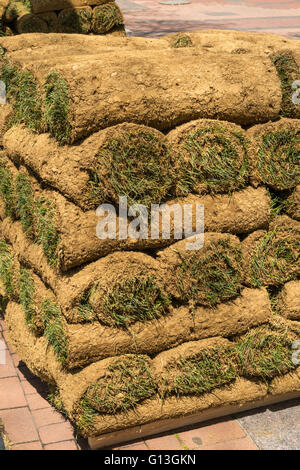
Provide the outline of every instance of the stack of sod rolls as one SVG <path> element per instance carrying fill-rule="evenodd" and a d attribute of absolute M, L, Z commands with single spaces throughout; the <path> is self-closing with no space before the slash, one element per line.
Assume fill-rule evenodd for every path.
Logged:
<path fill-rule="evenodd" d="M 6 83 L 8 103 L 0 109 L 0 292 L 10 344 L 33 373 L 49 384 L 51 401 L 70 418 L 82 436 L 97 436 L 154 422 L 257 401 L 300 391 L 300 372 L 292 345 L 300 339 L 299 272 L 300 226 L 299 186 L 300 126 L 297 103 L 287 101 L 287 86 L 292 84 L 300 65 L 298 43 L 270 35 L 256 35 L 228 32 L 218 44 L 213 34 L 189 33 L 189 41 L 173 36 L 156 40 L 125 38 L 82 37 L 30 35 L 2 39 L 1 79 Z M 150 222 L 138 238 L 119 236 L 125 220 L 118 219 L 120 197 L 126 196 L 128 207 L 139 203 L 149 210 L 152 204 L 163 205 L 170 214 L 170 236 L 165 238 L 160 222 L 155 226 L 156 236 L 152 238 Z M 197 231 L 196 207 L 203 204 L 205 216 L 204 247 L 189 251 L 186 240 L 178 237 L 179 221 L 171 207 L 183 209 L 187 203 L 193 210 L 189 235 Z M 96 229 L 101 217 L 96 211 L 100 204 L 109 204 L 116 208 L 115 238 L 98 239 Z M 212 50 L 202 50 L 211 36 Z M 289 53 L 295 68 L 285 59 Z"/>
<path fill-rule="evenodd" d="M 1 0 L 0 4 L 1 30 L 2 36 L 26 33 L 56 33 L 89 34 L 101 35 L 109 33 L 120 35 L 125 35 L 124 20 L 121 10 L 114 0 Z"/>

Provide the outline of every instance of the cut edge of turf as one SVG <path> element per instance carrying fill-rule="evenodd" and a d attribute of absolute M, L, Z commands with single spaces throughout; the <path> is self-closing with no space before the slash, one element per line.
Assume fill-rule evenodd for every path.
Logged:
<path fill-rule="evenodd" d="M 237 246 L 232 245 L 229 240 L 224 239 L 210 244 L 208 248 L 208 252 L 203 257 L 199 257 L 197 253 L 192 254 L 188 256 L 178 252 L 181 262 L 177 268 L 176 279 L 176 286 L 183 300 L 187 301 L 193 305 L 201 305 L 212 308 L 221 303 L 231 300 L 239 295 L 242 285 L 243 276 L 242 273 L 242 256 L 241 249 Z"/>
<path fill-rule="evenodd" d="M 220 346 L 204 349 L 198 353 L 186 358 L 181 358 L 166 365 L 163 378 L 161 380 L 160 393 L 163 399 L 174 395 L 178 397 L 191 395 L 198 396 L 223 386 L 228 385 L 238 378 L 240 365 L 238 356 L 233 345 L 227 346 Z"/>
<path fill-rule="evenodd" d="M 43 101 L 44 105 L 44 111 L 43 120 L 46 131 L 49 131 L 52 136 L 62 145 L 69 143 L 71 131 L 71 125 L 69 121 L 69 95 L 67 82 L 61 77 L 57 71 L 52 71 L 47 76 L 43 87 L 44 89 L 44 97 Z"/>
<path fill-rule="evenodd" d="M 192 132 L 186 135 L 176 157 L 179 177 L 176 186 L 176 195 L 179 197 L 184 197 L 191 193 L 206 194 L 215 194 L 220 193 L 231 194 L 234 190 L 246 187 L 249 179 L 249 173 L 250 167 L 248 153 L 248 140 L 238 131 L 228 129 L 217 123 L 212 127 L 203 127 Z M 205 151 L 205 144 L 207 147 Z"/>
<path fill-rule="evenodd" d="M 35 211 L 35 230 L 36 234 L 35 241 L 36 243 L 41 245 L 44 253 L 51 267 L 57 266 L 59 263 L 59 257 L 58 248 L 60 240 L 60 236 L 58 231 L 56 227 L 56 211 L 54 206 L 52 202 L 46 198 L 42 197 L 37 200 Z"/>
<path fill-rule="evenodd" d="M 68 358 L 68 347 L 67 338 L 65 334 L 63 320 L 63 316 L 60 307 L 48 298 L 42 303 L 41 310 L 41 318 L 44 328 L 44 335 L 48 342 L 53 348 L 55 354 L 57 358 L 61 363 L 65 363 Z"/>
<path fill-rule="evenodd" d="M 297 116 L 297 109 L 296 105 L 292 102 L 292 85 L 295 80 L 299 79 L 300 71 L 298 66 L 294 58 L 292 51 L 281 51 L 271 56 L 271 59 L 276 69 L 278 76 L 280 80 L 282 92 L 281 115 L 284 117 L 292 118 Z"/>

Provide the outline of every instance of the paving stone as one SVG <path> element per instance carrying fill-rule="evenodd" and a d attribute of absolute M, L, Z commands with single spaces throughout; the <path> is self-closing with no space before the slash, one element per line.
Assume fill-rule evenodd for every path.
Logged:
<path fill-rule="evenodd" d="M 36 410 L 32 411 L 32 414 L 37 427 L 46 426 L 51 424 L 55 424 L 62 423 L 66 421 L 63 415 L 56 411 L 52 408 L 43 408 L 45 409 Z"/>
<path fill-rule="evenodd" d="M 121 446 L 114 448 L 114 450 L 148 450 L 148 448 L 143 440 L 137 442 L 131 443 Z"/>
<path fill-rule="evenodd" d="M 31 378 L 33 379 L 21 381 L 21 385 L 22 385 L 25 395 L 33 394 L 34 393 L 38 393 L 43 395 L 47 394 L 48 390 L 48 386 L 42 382 L 39 378 Z"/>
<path fill-rule="evenodd" d="M 258 449 L 254 442 L 248 437 L 245 438 L 232 440 L 213 444 L 199 448 L 199 450 L 258 450 Z"/>
<path fill-rule="evenodd" d="M 5 409 L 21 407 L 28 406 L 25 398 L 24 393 L 19 380 L 17 377 L 12 377 L 10 378 L 4 378 L 0 379 L 0 409 Z"/>
<path fill-rule="evenodd" d="M 0 364 L 0 378 L 12 377 L 16 377 L 17 376 L 17 372 L 15 368 L 10 354 L 8 350 L 1 350 L 0 353 L 1 357 L 0 358 L 1 359 Z M 4 359 L 6 363 L 2 364 L 2 363 L 2 359 Z"/>
<path fill-rule="evenodd" d="M 181 444 L 179 440 L 174 434 L 169 434 L 171 435 L 164 435 L 145 440 L 146 443 L 148 447 L 152 450 L 183 450 L 183 446 Z"/>
<path fill-rule="evenodd" d="M 43 444 L 47 444 L 74 439 L 73 428 L 69 422 L 64 422 L 66 423 L 53 424 L 45 426 L 40 427 L 39 430 L 41 441 Z"/>
<path fill-rule="evenodd" d="M 7 433 L 11 442 L 15 444 L 28 442 L 40 440 L 31 414 L 27 406 L 22 408 L 6 410 L 1 411 L 1 419 L 2 419 Z"/>
<path fill-rule="evenodd" d="M 26 398 L 28 402 L 29 407 L 31 411 L 46 408 L 50 408 L 51 406 L 49 402 L 39 394 L 37 393 L 32 393 L 34 394 L 26 395 Z"/>
<path fill-rule="evenodd" d="M 60 442 L 52 444 L 49 444 L 44 446 L 45 450 L 78 450 L 78 448 L 75 441 L 74 440 L 70 440 L 68 441 Z"/>
<path fill-rule="evenodd" d="M 42 443 L 41 445 L 40 441 L 34 441 L 36 442 L 31 442 L 22 444 L 14 445 L 11 450 L 31 451 L 29 450 L 43 450 Z"/>
<path fill-rule="evenodd" d="M 179 432 L 178 434 L 180 438 L 186 445 L 190 449 L 196 449 L 203 446 L 214 444 L 224 441 L 228 440 L 230 435 L 230 439 L 236 439 L 241 438 L 246 436 L 244 431 L 237 421 L 231 420 L 221 419 L 219 420 L 200 425 L 198 428 L 193 428 L 186 431 Z"/>

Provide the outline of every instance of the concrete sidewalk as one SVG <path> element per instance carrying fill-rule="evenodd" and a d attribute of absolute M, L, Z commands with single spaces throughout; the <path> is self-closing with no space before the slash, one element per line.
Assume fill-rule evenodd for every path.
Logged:
<path fill-rule="evenodd" d="M 169 0 L 117 0 L 125 16 L 126 26 L 134 36 L 142 36 L 155 37 L 173 32 L 206 29 L 232 29 L 244 31 L 271 32 L 294 38 L 300 38 L 300 2 L 293 0 L 184 0 L 190 3 L 179 5 L 163 4 Z"/>

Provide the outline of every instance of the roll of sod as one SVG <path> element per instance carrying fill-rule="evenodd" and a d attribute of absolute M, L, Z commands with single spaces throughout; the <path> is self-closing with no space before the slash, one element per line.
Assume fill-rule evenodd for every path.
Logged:
<path fill-rule="evenodd" d="M 262 286 L 280 286 L 289 281 L 297 279 L 300 273 L 299 268 L 300 240 L 300 224 L 286 216 L 282 216 L 274 219 L 268 231 L 258 231 L 251 234 L 243 241 L 242 246 L 244 258 L 244 267 L 247 283 L 255 287 Z"/>
<path fill-rule="evenodd" d="M 106 2 L 108 0 L 30 0 L 31 5 L 33 13 L 38 13 L 49 12 L 66 9 L 72 7 L 82 7 L 100 5 Z"/>
<path fill-rule="evenodd" d="M 92 9 L 89 7 L 80 7 L 76 8 L 68 8 L 60 12 L 58 16 L 58 31 L 62 33 L 81 34 L 87 34 L 91 31 L 92 17 Z"/>
<path fill-rule="evenodd" d="M 17 18 L 15 27 L 17 31 L 19 34 L 30 33 L 47 33 L 49 32 L 49 28 L 47 22 L 42 18 L 32 14 L 27 14 L 20 16 Z"/>
<path fill-rule="evenodd" d="M 123 38 L 117 37 L 110 35 L 79 35 L 67 36 L 63 34 L 57 33 L 57 35 L 43 35 L 29 34 L 25 36 L 3 37 L 0 40 L 1 45 L 4 50 L 4 56 L 13 63 L 25 64 L 27 62 L 45 61 L 46 60 L 47 64 L 52 63 L 59 62 L 62 58 L 74 61 L 76 55 L 82 61 L 93 56 L 99 57 L 99 52 L 110 51 L 125 47 L 131 50 L 151 50 L 156 51 L 168 48 L 168 42 L 163 39 L 155 39 L 139 37 Z M 28 50 L 24 58 L 24 48 Z"/>
<path fill-rule="evenodd" d="M 10 110 L 9 114 L 10 118 L 8 125 L 10 126 L 17 123 L 22 124 L 35 131 L 41 130 L 41 121 L 42 113 L 37 81 L 29 71 L 25 70 L 21 71 L 16 67 L 5 62 L 1 69 L 0 79 L 6 84 L 6 98 L 10 106 Z"/>
<path fill-rule="evenodd" d="M 98 6 L 93 9 L 92 29 L 94 33 L 99 34 L 103 34 L 108 32 L 114 28 L 118 27 L 124 24 L 124 19 L 121 11 L 117 4 L 111 2 L 104 5 Z"/>
<path fill-rule="evenodd" d="M 159 377 L 159 393 L 164 399 L 169 396 L 178 396 L 201 395 L 214 389 L 231 383 L 238 377 L 239 365 L 239 358 L 231 343 L 223 338 L 217 337 L 216 338 L 193 342 L 185 343 L 177 348 L 166 351 L 156 356 L 153 362 L 153 369 L 157 377 Z"/>
<path fill-rule="evenodd" d="M 83 399 L 84 404 L 89 404 L 92 408 L 100 413 L 113 415 L 119 412 L 124 412 L 134 407 L 139 403 L 155 395 L 156 390 L 156 386 L 150 371 L 150 359 L 146 356 L 142 356 L 128 355 L 111 361 L 110 365 L 105 370 L 104 375 L 96 382 L 88 388 Z"/>
<path fill-rule="evenodd" d="M 247 185 L 249 167 L 246 136 L 242 128 L 228 122 L 209 120 L 198 120 L 181 126 L 168 134 L 168 140 L 178 180 L 176 192 L 180 196 L 192 193 L 228 193 Z"/>
<path fill-rule="evenodd" d="M 253 165 L 252 180 L 255 185 L 263 183 L 274 190 L 282 190 L 293 189 L 299 184 L 300 178 L 300 120 L 286 119 L 282 119 L 276 122 L 255 126 L 248 131 L 248 136 L 251 140 L 249 152 L 253 159 Z"/>
<path fill-rule="evenodd" d="M 57 33 L 58 31 L 58 19 L 57 15 L 55 11 L 51 11 L 49 12 L 39 13 L 37 16 L 47 23 L 48 31 L 50 33 Z M 39 31 L 35 31 L 33 32 L 37 32 Z"/>
<path fill-rule="evenodd" d="M 102 269 L 99 264 L 97 272 L 106 271 L 106 277 L 100 276 L 94 280 L 89 275 L 89 289 L 84 289 L 81 298 L 76 307 L 78 317 L 84 320 L 85 316 L 95 318 L 105 325 L 115 327 L 126 328 L 138 321 L 142 322 L 157 319 L 168 314 L 172 298 L 167 294 L 164 279 L 164 273 L 151 257 L 135 253 L 116 254 L 104 261 Z"/>
<path fill-rule="evenodd" d="M 287 326 L 283 323 L 277 327 L 271 324 L 252 329 L 248 333 L 237 340 L 237 348 L 241 363 L 241 372 L 243 376 L 253 379 L 257 379 L 270 380 L 277 376 L 289 373 L 296 369 L 296 367 L 291 360 L 291 345 L 295 339 L 294 334 L 290 335 Z"/>
<path fill-rule="evenodd" d="M 23 16 L 28 15 L 26 14 L 31 14 L 31 7 L 30 2 L 28 2 L 20 0 L 14 0 L 10 1 L 5 11 L 4 17 L 4 21 L 11 23 L 14 21 L 16 21 Z"/>
<path fill-rule="evenodd" d="M 281 99 L 281 93 L 275 70 L 269 63 L 269 59 L 256 56 L 238 57 L 228 54 L 221 54 L 217 62 L 213 54 L 203 54 L 187 48 L 180 54 L 174 49 L 162 50 L 158 61 L 155 50 L 134 51 L 124 50 L 121 65 L 118 52 L 101 56 L 101 61 L 96 59 L 60 65 L 46 73 L 43 80 L 39 75 L 39 85 L 44 88 L 44 119 L 50 132 L 60 143 L 72 143 L 101 129 L 123 122 L 144 123 L 155 128 L 165 130 L 194 119 L 205 118 L 217 118 L 247 125 L 274 119 L 278 116 Z M 268 76 L 267 87 L 256 83 L 255 75 Z M 236 92 L 237 82 L 240 92 L 247 97 L 241 102 Z M 211 83 L 215 83 L 212 95 L 207 95 L 205 89 L 211 87 Z M 124 106 L 120 107 L 120 98 L 115 99 L 116 93 L 124 99 Z M 160 83 L 164 90 L 164 94 L 158 93 Z M 231 71 L 228 75 L 223 73 L 224 68 Z M 93 72 L 87 75 L 86 66 Z M 30 63 L 27 67 L 30 73 Z M 113 88 L 115 93 L 111 94 Z"/>
<path fill-rule="evenodd" d="M 169 288 L 176 295 L 187 302 L 193 307 L 196 305 L 201 305 L 209 307 L 213 307 L 220 303 L 227 301 L 239 295 L 243 281 L 241 248 L 238 238 L 229 234 L 217 234 L 205 232 L 204 247 L 200 250 L 186 250 L 186 240 L 178 242 L 160 253 L 161 263 L 172 266 L 174 270 L 174 275 Z"/>

